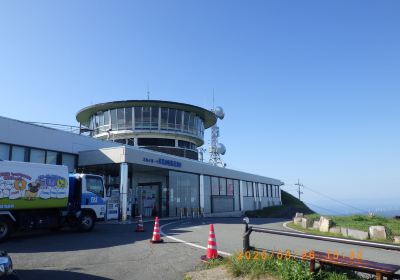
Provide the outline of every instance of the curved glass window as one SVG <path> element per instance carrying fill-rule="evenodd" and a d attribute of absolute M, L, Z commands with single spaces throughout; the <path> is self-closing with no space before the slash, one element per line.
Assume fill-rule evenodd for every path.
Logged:
<path fill-rule="evenodd" d="M 125 128 L 128 129 L 132 129 L 132 109 L 131 107 L 129 108 L 125 108 Z"/>
<path fill-rule="evenodd" d="M 117 131 L 117 109 L 113 109 L 110 111 L 111 117 L 111 129 L 115 131 L 116 129 Z"/>
<path fill-rule="evenodd" d="M 134 111 L 135 125 L 135 129 L 143 129 L 142 114 L 142 107 L 134 107 Z"/>
<path fill-rule="evenodd" d="M 204 135 L 204 124 L 202 119 L 193 113 L 172 108 L 156 107 L 148 107 L 136 106 L 134 107 L 120 108 L 103 111 L 93 115 L 89 119 L 88 127 L 93 130 L 92 135 L 106 132 L 110 130 L 114 131 L 121 130 L 159 130 L 180 131 L 184 133 L 193 135 L 202 138 Z"/>
<path fill-rule="evenodd" d="M 175 130 L 175 123 L 176 113 L 176 109 L 169 109 L 168 120 L 168 129 L 171 130 Z"/>
<path fill-rule="evenodd" d="M 151 112 L 151 111 L 150 107 L 142 107 L 143 113 L 143 129 L 150 129 Z"/>
<path fill-rule="evenodd" d="M 168 108 L 161 108 L 161 128 L 159 129 L 168 129 Z"/>
<path fill-rule="evenodd" d="M 151 129 L 158 129 L 158 122 L 159 108 L 157 107 L 151 107 Z"/>

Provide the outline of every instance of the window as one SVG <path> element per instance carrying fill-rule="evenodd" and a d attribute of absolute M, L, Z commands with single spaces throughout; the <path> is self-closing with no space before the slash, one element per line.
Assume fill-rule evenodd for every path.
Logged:
<path fill-rule="evenodd" d="M 142 122 L 142 107 L 134 107 L 135 124 L 135 129 L 143 129 Z"/>
<path fill-rule="evenodd" d="M 46 156 L 46 163 L 49 164 L 57 164 L 57 157 L 58 153 L 57 152 L 47 151 Z"/>
<path fill-rule="evenodd" d="M 113 130 L 117 130 L 117 111 L 116 109 L 112 109 L 110 112 L 111 116 L 111 129 Z"/>
<path fill-rule="evenodd" d="M 178 110 L 177 109 L 176 118 L 176 128 L 177 130 L 181 130 L 182 128 L 182 111 Z"/>
<path fill-rule="evenodd" d="M 125 112 L 124 108 L 118 108 L 117 111 L 118 126 L 118 130 L 125 129 Z"/>
<path fill-rule="evenodd" d="M 151 107 L 151 129 L 158 129 L 158 122 L 159 108 L 157 107 Z"/>
<path fill-rule="evenodd" d="M 30 154 L 30 162 L 37 163 L 45 163 L 46 158 L 45 157 L 45 151 L 43 150 L 31 149 Z"/>
<path fill-rule="evenodd" d="M 68 167 L 68 171 L 71 173 L 74 172 L 75 168 L 75 155 L 68 154 L 64 154 L 63 152 L 62 157 L 62 165 L 64 165 Z"/>
<path fill-rule="evenodd" d="M 104 193 L 103 182 L 101 178 L 92 176 L 86 176 L 86 188 L 88 192 L 91 192 L 101 197 L 104 197 Z"/>
<path fill-rule="evenodd" d="M 227 190 L 227 182 L 225 178 L 220 178 L 219 194 L 225 196 L 227 193 L 226 188 Z"/>
<path fill-rule="evenodd" d="M 168 127 L 168 108 L 161 108 L 161 129 L 167 129 Z"/>
<path fill-rule="evenodd" d="M 183 129 L 186 132 L 190 131 L 189 130 L 189 114 L 188 112 L 184 112 L 184 116 Z"/>
<path fill-rule="evenodd" d="M 175 130 L 175 123 L 176 113 L 176 109 L 169 109 L 168 122 L 168 129 Z"/>
<path fill-rule="evenodd" d="M 219 195 L 219 178 L 217 177 L 211 177 L 212 191 L 212 195 Z"/>
<path fill-rule="evenodd" d="M 195 116 L 194 114 L 190 114 L 189 119 L 189 127 L 188 129 L 190 133 L 193 133 L 194 131 L 194 120 Z"/>
<path fill-rule="evenodd" d="M 268 185 L 268 196 L 271 197 L 272 197 L 272 186 L 270 185 Z"/>
<path fill-rule="evenodd" d="M 125 128 L 128 129 L 132 129 L 132 109 L 130 106 L 129 108 L 125 108 Z"/>
<path fill-rule="evenodd" d="M 143 128 L 146 129 L 150 129 L 151 116 L 151 112 L 150 107 L 143 107 Z"/>
<path fill-rule="evenodd" d="M 234 194 L 234 190 L 233 181 L 232 179 L 228 179 L 227 182 L 227 195 L 229 196 L 233 196 Z"/>
<path fill-rule="evenodd" d="M 25 160 L 25 158 L 26 148 L 18 146 L 13 146 L 12 149 L 12 153 L 11 160 L 16 161 L 20 161 L 24 162 Z"/>
<path fill-rule="evenodd" d="M 10 146 L 6 144 L 0 144 L 0 160 L 9 160 Z"/>
<path fill-rule="evenodd" d="M 253 183 L 251 182 L 247 182 L 247 196 L 253 197 Z"/>
<path fill-rule="evenodd" d="M 104 114 L 104 131 L 107 131 L 110 127 L 110 111 L 108 110 L 109 111 L 105 111 Z"/>

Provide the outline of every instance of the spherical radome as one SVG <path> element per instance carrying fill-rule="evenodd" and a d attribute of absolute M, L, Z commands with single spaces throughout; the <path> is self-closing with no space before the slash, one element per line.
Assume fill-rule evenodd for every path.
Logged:
<path fill-rule="evenodd" d="M 217 106 L 214 111 L 215 114 L 219 119 L 223 119 L 225 115 L 223 108 L 219 106 Z"/>
<path fill-rule="evenodd" d="M 217 147 L 217 151 L 219 154 L 224 155 L 226 153 L 226 149 L 225 145 L 221 144 L 223 143 L 218 143 Z"/>

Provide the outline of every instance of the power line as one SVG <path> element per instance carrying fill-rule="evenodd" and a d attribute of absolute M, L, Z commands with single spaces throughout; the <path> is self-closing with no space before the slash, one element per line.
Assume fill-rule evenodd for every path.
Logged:
<path fill-rule="evenodd" d="M 322 209 L 327 211 L 335 213 L 340 215 L 344 215 L 345 214 L 334 210 L 325 208 L 314 204 L 312 203 L 307 202 L 306 204 Z"/>
<path fill-rule="evenodd" d="M 314 190 L 311 188 L 303 185 L 304 188 L 306 188 L 311 191 L 319 195 L 327 198 L 331 200 L 341 204 L 347 207 L 352 208 L 358 211 L 365 212 L 369 212 L 363 209 L 359 208 L 353 206 L 340 201 L 331 197 Z"/>

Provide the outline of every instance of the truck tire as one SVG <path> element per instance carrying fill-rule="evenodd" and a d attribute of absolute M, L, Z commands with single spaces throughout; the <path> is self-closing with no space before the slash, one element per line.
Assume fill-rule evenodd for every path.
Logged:
<path fill-rule="evenodd" d="M 13 224 L 12 223 L 9 219 L 4 217 L 0 217 L 0 242 L 3 241 L 7 240 L 9 236 L 10 235 L 13 228 Z"/>
<path fill-rule="evenodd" d="M 79 219 L 79 223 L 78 228 L 81 232 L 88 232 L 92 230 L 95 224 L 95 216 L 91 213 L 86 211 L 82 213 Z"/>

